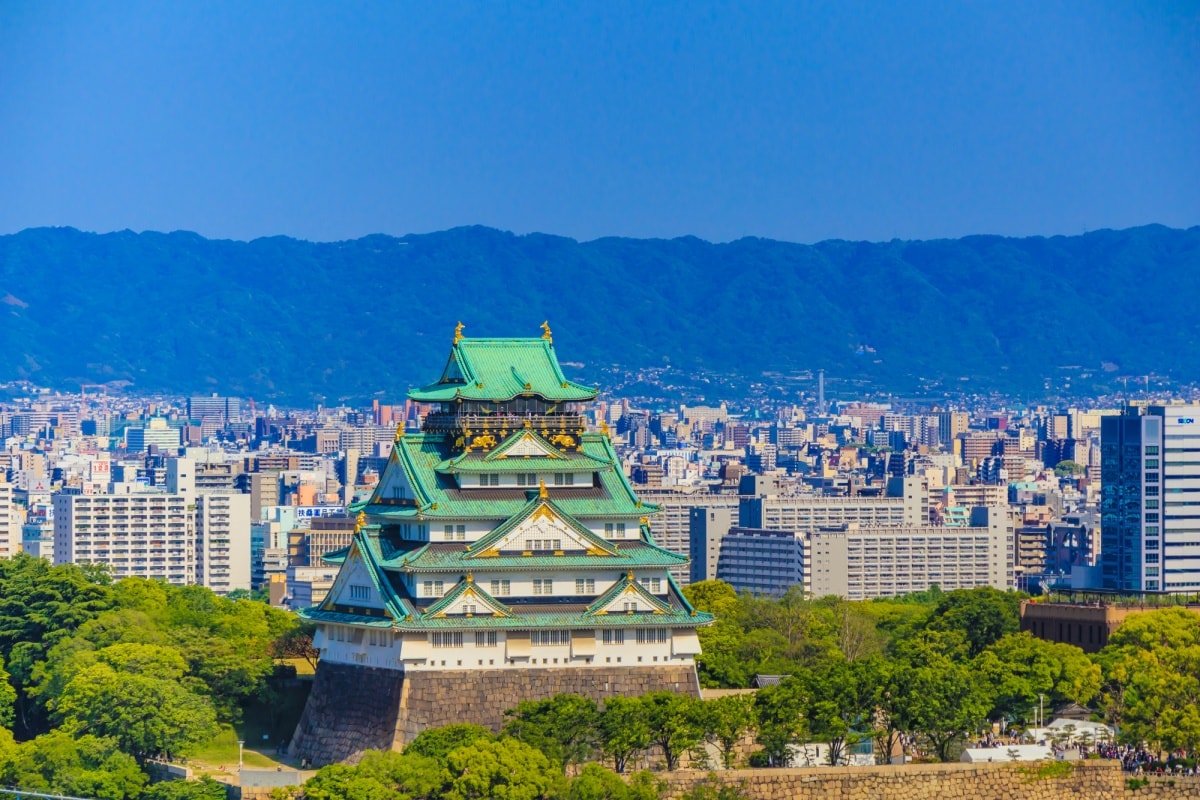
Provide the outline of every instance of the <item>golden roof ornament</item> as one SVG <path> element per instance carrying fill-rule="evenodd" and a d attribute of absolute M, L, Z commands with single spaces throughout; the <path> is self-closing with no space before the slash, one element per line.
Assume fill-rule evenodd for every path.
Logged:
<path fill-rule="evenodd" d="M 552 343 L 552 335 L 548 320 L 543 322 L 541 326 L 540 326 L 543 331 L 542 338 L 548 342 Z"/>
<path fill-rule="evenodd" d="M 548 499 L 548 492 L 544 480 L 539 480 L 539 497 L 542 499 Z"/>
<path fill-rule="evenodd" d="M 610 437 L 610 432 L 608 424 L 605 420 L 601 420 L 599 425 L 600 431 L 605 437 Z"/>
<path fill-rule="evenodd" d="M 359 533 L 366 524 L 366 516 L 365 512 L 361 511 L 357 514 L 355 526 L 355 533 Z"/>
<path fill-rule="evenodd" d="M 397 425 L 396 431 L 394 437 L 394 442 L 398 442 L 404 437 L 405 433 L 405 424 L 401 423 Z"/>
<path fill-rule="evenodd" d="M 460 343 L 463 338 L 462 332 L 466 326 L 460 321 L 459 321 L 456 326 L 453 340 L 453 344 L 456 345 Z"/>

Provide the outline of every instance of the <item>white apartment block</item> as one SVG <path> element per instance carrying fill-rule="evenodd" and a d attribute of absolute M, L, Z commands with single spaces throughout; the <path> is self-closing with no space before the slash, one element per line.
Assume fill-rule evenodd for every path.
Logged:
<path fill-rule="evenodd" d="M 53 496 L 54 517 L 53 563 L 101 563 L 110 565 L 115 578 L 138 577 L 160 580 L 177 585 L 197 583 L 195 514 L 187 499 L 174 495 L 141 493 L 98 495 L 57 494 Z"/>
<path fill-rule="evenodd" d="M 251 590 L 250 496 L 243 494 L 201 494 L 196 498 L 197 542 L 196 552 L 197 570 L 197 582 L 223 595 L 238 589 Z"/>
<path fill-rule="evenodd" d="M 971 528 L 917 526 L 863 527 L 847 524 L 834 529 L 807 531 L 777 531 L 734 527 L 722 540 L 716 576 L 736 588 L 768 596 L 779 596 L 798 583 L 813 597 L 836 595 L 852 600 L 894 596 L 927 589 L 934 585 L 946 590 L 991 586 L 1003 590 L 1013 587 L 1014 528 L 1007 507 L 974 509 Z"/>
<path fill-rule="evenodd" d="M 23 521 L 18 510 L 13 504 L 13 486 L 0 478 L 0 558 L 9 558 L 17 554 L 21 549 Z"/>

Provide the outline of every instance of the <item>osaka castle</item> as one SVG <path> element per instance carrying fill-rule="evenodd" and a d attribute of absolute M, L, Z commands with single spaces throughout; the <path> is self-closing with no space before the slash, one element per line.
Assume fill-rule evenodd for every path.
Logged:
<path fill-rule="evenodd" d="M 351 508 L 358 518 L 352 545 L 325 558 L 341 568 L 324 602 L 299 613 L 316 626 L 314 645 L 321 653 L 313 690 L 290 747 L 292 755 L 318 764 L 356 759 L 366 749 L 399 749 L 425 727 L 471 722 L 500 729 L 507 708 L 567 691 L 596 699 L 665 690 L 699 695 L 694 659 L 700 650 L 696 629 L 713 618 L 692 608 L 667 570 L 688 560 L 655 544 L 647 520 L 658 508 L 641 502 L 624 475 L 605 426 L 587 431 L 584 412 L 598 392 L 564 377 L 547 324 L 537 339 L 466 338 L 459 324 L 439 379 L 408 394 L 431 408 L 418 434 L 398 430 L 391 456 L 371 498 Z"/>

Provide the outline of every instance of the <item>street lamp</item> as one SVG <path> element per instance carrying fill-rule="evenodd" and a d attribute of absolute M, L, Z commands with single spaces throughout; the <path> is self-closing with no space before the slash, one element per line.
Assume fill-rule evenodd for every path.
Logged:
<path fill-rule="evenodd" d="M 239 752 L 239 762 L 238 766 L 239 778 L 243 770 L 243 754 L 244 740 L 238 740 Z"/>
<path fill-rule="evenodd" d="M 1045 727 L 1044 720 L 1044 710 L 1043 705 L 1044 695 L 1040 693 L 1039 696 L 1039 725 L 1040 729 Z"/>

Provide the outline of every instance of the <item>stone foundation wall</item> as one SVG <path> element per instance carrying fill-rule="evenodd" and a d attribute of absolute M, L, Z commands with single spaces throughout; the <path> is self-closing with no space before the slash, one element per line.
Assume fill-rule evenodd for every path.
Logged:
<path fill-rule="evenodd" d="M 499 731 L 504 721 L 504 711 L 527 699 L 545 699 L 560 693 L 581 694 L 599 703 L 611 696 L 638 696 L 660 689 L 700 697 L 698 678 L 693 664 L 646 667 L 615 667 L 502 669 L 471 671 L 418 671 L 406 673 L 322 661 L 318 668 L 313 688 L 288 752 L 293 758 L 307 758 L 317 765 L 341 761 L 356 762 L 367 749 L 400 749 L 424 729 L 456 723 L 475 723 Z"/>
<path fill-rule="evenodd" d="M 376 668 L 321 662 L 316 672 L 313 686 L 289 747 L 289 755 L 294 758 L 306 758 L 318 765 L 340 761 L 357 761 L 365 750 L 386 750 L 392 747 L 405 688 L 404 673 Z"/>
<path fill-rule="evenodd" d="M 748 769 L 706 774 L 698 772 L 677 772 L 661 776 L 668 782 L 664 798 L 677 798 L 696 784 L 709 779 L 741 786 L 751 800 L 1143 800 L 1194 800 L 1200 796 L 1200 776 L 1146 778 L 1147 783 L 1131 790 L 1127 784 L 1133 776 L 1122 771 L 1116 761 L 1082 761 L 1073 763 L 1069 774 L 1038 776 L 1039 764 L 952 764 L 796 769 Z"/>
<path fill-rule="evenodd" d="M 757 800 L 956 800 L 1134 800 L 1147 790 L 1127 793 L 1125 783 L 1127 776 L 1116 762 L 1076 762 L 1070 774 L 1054 777 L 1036 777 L 1037 764 L 940 764 L 899 766 L 736 770 L 712 774 L 712 778 L 723 783 L 741 784 L 747 796 Z M 675 798 L 710 776 L 695 772 L 680 772 L 664 776 L 669 783 L 665 798 Z M 1178 795 L 1153 794 L 1163 800 L 1194 796 L 1182 791 Z"/>

